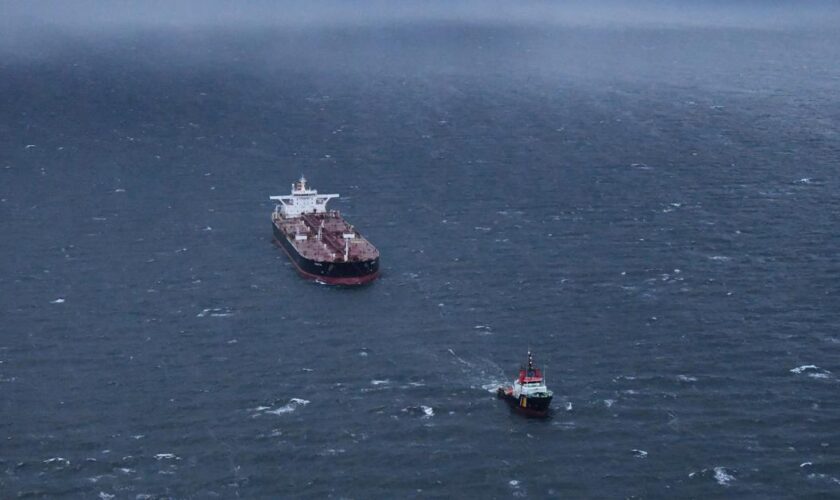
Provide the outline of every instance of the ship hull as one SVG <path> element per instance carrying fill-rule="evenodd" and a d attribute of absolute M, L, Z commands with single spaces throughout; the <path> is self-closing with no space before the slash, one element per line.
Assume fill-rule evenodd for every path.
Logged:
<path fill-rule="evenodd" d="M 275 243 L 284 250 L 300 275 L 307 279 L 321 283 L 344 286 L 357 286 L 367 284 L 375 280 L 379 275 L 379 259 L 350 262 L 321 262 L 309 259 L 301 255 L 292 243 L 275 224 L 272 224 L 274 239 Z"/>
<path fill-rule="evenodd" d="M 552 396 L 542 397 L 529 397 L 522 395 L 517 398 L 512 393 L 508 393 L 505 389 L 500 387 L 497 391 L 498 398 L 506 401 L 511 408 L 521 414 L 531 417 L 546 417 L 549 413 Z"/>

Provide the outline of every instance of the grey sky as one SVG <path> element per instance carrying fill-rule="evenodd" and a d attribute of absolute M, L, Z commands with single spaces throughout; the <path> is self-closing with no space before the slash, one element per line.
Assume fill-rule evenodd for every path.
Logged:
<path fill-rule="evenodd" d="M 473 0 L 452 2 L 446 1 L 266 1 L 244 2 L 220 0 L 77 1 L 38 0 L 3 2 L 0 25 L 6 33 L 31 34 L 33 29 L 53 27 L 67 29 L 104 30 L 123 29 L 127 27 L 158 28 L 240 27 L 281 26 L 306 27 L 444 21 L 479 23 L 541 24 L 619 26 L 626 25 L 650 25 L 770 28 L 813 24 L 828 27 L 837 25 L 840 9 L 837 2 L 815 1 L 654 1 L 526 1 Z"/>

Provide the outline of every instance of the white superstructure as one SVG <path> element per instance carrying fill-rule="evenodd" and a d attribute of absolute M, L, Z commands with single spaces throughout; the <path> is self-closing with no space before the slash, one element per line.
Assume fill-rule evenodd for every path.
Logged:
<path fill-rule="evenodd" d="M 530 381 L 520 382 L 519 380 L 515 380 L 513 384 L 513 395 L 518 398 L 521 394 L 530 397 L 544 397 L 551 396 L 554 394 L 547 387 L 544 381 Z"/>
<path fill-rule="evenodd" d="M 518 398 L 522 395 L 532 398 L 539 398 L 552 397 L 553 393 L 547 388 L 543 372 L 534 366 L 532 354 L 529 349 L 528 356 L 528 365 L 521 370 L 518 378 L 513 382 L 512 391 L 513 395 Z"/>
<path fill-rule="evenodd" d="M 300 180 L 292 185 L 291 194 L 283 196 L 271 196 L 270 199 L 278 202 L 275 208 L 275 213 L 279 213 L 285 218 L 292 218 L 299 217 L 304 214 L 318 214 L 327 212 L 326 205 L 328 201 L 335 198 L 339 198 L 339 194 L 318 194 L 317 190 L 307 188 L 305 177 L 301 176 Z"/>

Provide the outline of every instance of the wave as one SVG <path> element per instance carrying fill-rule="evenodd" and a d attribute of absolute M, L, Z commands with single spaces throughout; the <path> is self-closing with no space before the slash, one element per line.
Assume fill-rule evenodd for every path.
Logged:
<path fill-rule="evenodd" d="M 433 417 L 435 414 L 434 410 L 432 407 L 424 405 L 417 406 L 410 406 L 402 409 L 402 412 L 408 413 L 414 415 L 420 416 L 422 418 L 427 419 Z"/>
<path fill-rule="evenodd" d="M 213 317 L 225 317 L 232 316 L 234 313 L 228 308 L 205 308 L 199 313 L 195 316 L 200 318 L 208 316 Z"/>
<path fill-rule="evenodd" d="M 734 481 L 735 477 L 727 471 L 727 469 L 723 467 L 714 467 L 714 477 L 718 484 L 724 486 L 728 486 L 730 482 Z"/>
<path fill-rule="evenodd" d="M 736 479 L 733 472 L 721 466 L 716 466 L 711 471 L 711 475 L 720 486 L 729 486 L 731 482 L 735 481 Z M 710 473 L 709 469 L 703 469 L 698 472 L 692 472 L 689 474 L 689 478 L 693 478 L 698 475 L 704 477 L 708 477 Z"/>
<path fill-rule="evenodd" d="M 288 403 L 279 407 L 275 409 L 264 409 L 260 411 L 265 414 L 269 414 L 280 415 L 293 412 L 299 408 L 308 405 L 310 401 L 300 398 L 291 398 Z M 258 408 L 264 408 L 263 406 Z"/>
<path fill-rule="evenodd" d="M 808 365 L 804 365 L 791 369 L 790 372 L 796 374 L 804 374 L 810 377 L 818 379 L 827 379 L 831 377 L 831 372 L 812 364 Z"/>

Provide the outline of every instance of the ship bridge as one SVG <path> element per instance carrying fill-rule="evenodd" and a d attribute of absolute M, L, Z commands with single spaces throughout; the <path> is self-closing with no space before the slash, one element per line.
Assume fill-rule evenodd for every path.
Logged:
<path fill-rule="evenodd" d="M 291 195 L 271 196 L 270 199 L 278 202 L 275 208 L 275 212 L 280 214 L 285 218 L 293 218 L 300 217 L 304 214 L 321 214 L 327 212 L 326 204 L 330 199 L 339 198 L 339 194 L 318 194 L 317 190 L 308 188 L 305 177 L 302 175 L 298 182 L 292 184 Z"/>

